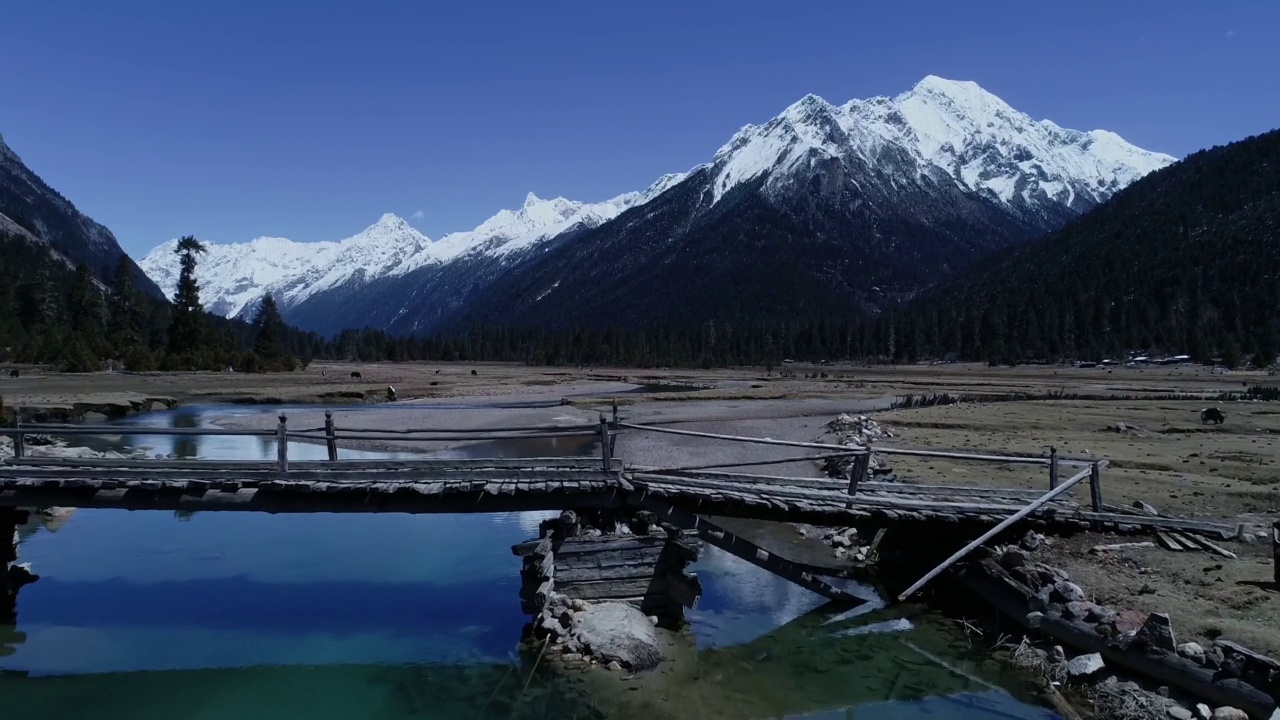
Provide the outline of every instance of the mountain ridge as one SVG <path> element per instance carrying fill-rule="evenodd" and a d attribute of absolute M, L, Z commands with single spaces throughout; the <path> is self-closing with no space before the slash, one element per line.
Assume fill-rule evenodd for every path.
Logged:
<path fill-rule="evenodd" d="M 1032 119 L 974 83 L 928 76 L 904 93 L 835 105 L 809 94 L 764 124 L 743 126 L 708 161 L 686 172 L 664 176 L 644 190 L 597 203 L 540 199 L 530 192 L 520 209 L 500 211 L 474 229 L 431 241 L 415 231 L 389 236 L 390 249 L 371 243 L 359 256 L 330 254 L 321 243 L 270 249 L 278 256 L 299 259 L 288 268 L 260 258 L 243 243 L 212 245 L 198 272 L 211 308 L 229 315 L 244 314 L 265 291 L 275 295 L 287 319 L 326 333 L 340 329 L 330 317 L 353 321 L 375 316 L 396 332 L 425 332 L 501 315 L 500 307 L 521 307 L 574 290 L 554 272 L 575 274 L 590 282 L 580 263 L 588 259 L 617 269 L 671 254 L 655 238 L 683 247 L 681 238 L 696 230 L 703 239 L 716 234 L 702 220 L 715 217 L 748 243 L 754 230 L 715 207 L 732 195 L 738 208 L 777 230 L 769 242 L 785 249 L 788 238 L 838 239 L 845 246 L 828 254 L 833 267 L 863 266 L 861 277 L 835 278 L 841 271 L 821 270 L 829 304 L 855 301 L 858 307 L 875 309 L 879 282 L 890 281 L 889 293 L 913 293 L 989 251 L 1039 235 L 1088 210 L 1137 178 L 1174 161 L 1173 157 L 1143 150 L 1104 130 L 1083 132 Z M 526 322 L 559 321 L 570 305 L 595 306 L 585 285 L 571 301 L 544 303 L 559 309 L 527 313 Z M 173 261 L 157 249 L 141 262 L 164 287 L 173 277 L 158 266 Z M 667 200 L 686 208 L 678 219 L 652 207 L 638 215 L 631 210 Z M 678 200 L 673 193 L 694 179 L 702 185 L 694 201 Z M 720 262 L 733 263 L 730 244 L 711 241 Z M 919 267 L 894 269 L 893 250 Z M 657 256 L 643 261 L 635 254 L 638 241 Z M 501 283 L 521 287 L 534 294 L 513 296 Z M 609 258 L 582 242 L 612 247 Z M 368 311 L 352 316 L 342 305 L 364 307 Z M 740 205 L 747 196 L 769 208 Z M 911 240 L 898 244 L 885 227 Z M 545 277 L 524 277 L 535 266 Z M 610 241 L 628 236 L 630 248 Z M 733 273 L 713 269 L 729 283 Z M 644 216 L 668 219 L 645 225 Z M 377 293 L 378 300 L 362 298 L 360 292 Z M 806 272 L 797 258 L 795 272 Z M 663 282 L 659 273 L 646 281 Z"/>

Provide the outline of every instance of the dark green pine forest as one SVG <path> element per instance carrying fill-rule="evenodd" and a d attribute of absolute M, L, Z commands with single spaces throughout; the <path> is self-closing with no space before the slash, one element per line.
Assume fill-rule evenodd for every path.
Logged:
<path fill-rule="evenodd" d="M 991 255 L 947 282 L 871 317 L 856 310 L 785 319 L 769 316 L 706 317 L 680 325 L 556 329 L 486 325 L 450 335 L 397 338 L 377 329 L 347 330 L 330 339 L 287 327 L 272 297 L 264 298 L 252 324 L 204 313 L 194 275 L 203 248 L 194 238 L 184 238 L 173 261 L 183 269 L 178 291 L 167 302 L 139 291 L 127 261 L 104 279 L 21 237 L 0 235 L 0 351 L 7 360 L 53 364 L 67 371 L 97 370 L 109 361 L 130 370 L 183 369 L 291 370 L 315 358 L 374 361 L 498 360 L 543 364 L 692 365 L 774 365 L 785 359 L 890 362 L 942 359 L 1010 363 L 1119 358 L 1128 353 L 1186 354 L 1199 361 L 1219 360 L 1228 365 L 1271 365 L 1280 349 L 1280 130 L 1201 152 L 1138 181 L 1101 206 L 1046 237 Z"/>
<path fill-rule="evenodd" d="M 1100 207 L 1046 237 L 999 256 L 987 258 L 958 279 L 923 295 L 879 323 L 893 325 L 903 357 L 936 357 L 955 352 L 962 359 L 1007 362 L 1072 358 L 1096 360 L 1132 351 L 1186 354 L 1197 360 L 1220 358 L 1228 364 L 1270 365 L 1280 350 L 1280 130 L 1204 151 L 1138 181 Z"/>

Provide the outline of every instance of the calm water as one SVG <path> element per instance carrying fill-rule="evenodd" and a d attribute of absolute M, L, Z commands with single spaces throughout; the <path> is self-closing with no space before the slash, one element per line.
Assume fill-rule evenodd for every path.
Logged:
<path fill-rule="evenodd" d="M 518 600 L 518 563 L 509 546 L 533 535 L 545 514 L 435 515 L 272 515 L 210 512 L 181 517 L 171 513 L 80 510 L 62 522 L 24 527 L 21 558 L 43 577 L 20 591 L 17 628 L 0 627 L 0 705 L 5 717 L 139 720 L 477 718 L 800 718 L 1053 718 L 1047 711 L 1021 703 L 1002 689 L 995 671 L 971 659 L 963 636 L 929 616 L 873 608 L 854 617 L 834 618 L 818 610 L 820 598 L 713 549 L 695 567 L 705 587 L 701 606 L 690 614 L 690 636 L 666 671 L 631 681 L 554 674 L 517 648 L 524 623 Z M 154 424 L 203 425 L 213 407 L 122 420 L 122 435 L 102 442 L 184 457 L 275 458 L 274 445 L 256 438 L 174 439 L 144 434 Z M 291 446 L 290 458 L 323 459 L 323 446 Z M 560 452 L 593 452 L 589 447 L 559 447 Z M 233 412 L 276 412 L 259 406 Z"/>

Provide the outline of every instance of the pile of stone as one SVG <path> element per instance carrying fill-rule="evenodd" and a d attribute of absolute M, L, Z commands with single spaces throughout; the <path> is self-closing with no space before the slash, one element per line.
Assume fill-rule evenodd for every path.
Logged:
<path fill-rule="evenodd" d="M 824 426 L 832 433 L 836 435 L 836 443 L 848 447 L 869 447 L 880 441 L 895 437 L 892 432 L 867 416 L 842 413 Z M 830 476 L 845 476 L 853 458 L 843 457 L 824 460 L 820 464 L 823 471 Z M 870 469 L 883 476 L 889 470 L 882 459 L 873 454 L 870 459 Z"/>
<path fill-rule="evenodd" d="M 1110 609 L 1092 602 L 1064 570 L 1033 561 L 1027 546 L 1040 544 L 1025 537 L 1019 545 L 994 548 L 978 561 L 978 578 L 967 572 L 970 585 L 1011 614 L 1028 610 L 1020 624 L 1062 645 L 1030 650 L 1036 657 L 1020 664 L 1044 667 L 1046 676 L 1089 687 L 1112 703 L 1123 697 L 1132 706 L 1155 708 L 1168 717 L 1186 720 L 1197 717 L 1207 720 L 1242 720 L 1249 717 L 1270 717 L 1280 697 L 1280 663 L 1223 639 L 1207 644 L 1177 642 L 1169 614 Z M 1113 671 L 1137 673 L 1166 684 L 1154 693 L 1140 690 L 1136 684 L 1118 681 Z M 1063 644 L 1077 652 L 1070 658 Z"/>
<path fill-rule="evenodd" d="M 663 658 L 656 628 L 657 617 L 644 615 L 638 608 L 623 602 L 590 603 L 579 599 L 571 599 L 553 592 L 536 621 L 534 635 L 548 645 L 548 652 L 556 653 L 562 663 L 569 665 L 600 665 L 610 670 L 639 672 L 655 668 Z"/>
<path fill-rule="evenodd" d="M 829 430 L 839 436 L 841 444 L 850 445 L 869 445 L 882 440 L 894 437 L 892 432 L 884 428 L 878 423 L 865 415 L 854 415 L 843 413 L 825 425 Z"/>

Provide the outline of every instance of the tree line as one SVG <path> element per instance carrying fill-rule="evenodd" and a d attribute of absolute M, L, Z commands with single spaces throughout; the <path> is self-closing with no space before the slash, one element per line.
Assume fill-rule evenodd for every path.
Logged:
<path fill-rule="evenodd" d="M 0 359 L 16 362 L 47 364 L 66 372 L 90 372 L 109 367 L 138 371 L 165 370 L 223 370 L 229 367 L 244 371 L 291 370 L 300 365 L 294 348 L 313 346 L 319 337 L 287 327 L 272 299 L 265 297 L 252 324 L 209 315 L 201 304 L 194 271 L 204 246 L 191 236 L 180 240 L 176 259 L 181 267 L 179 284 L 171 303 L 138 290 L 130 261 L 122 259 L 106 282 L 94 276 L 86 265 L 72 266 L 46 248 L 17 237 L 0 236 L 0 261 L 8 281 L 0 286 Z"/>

